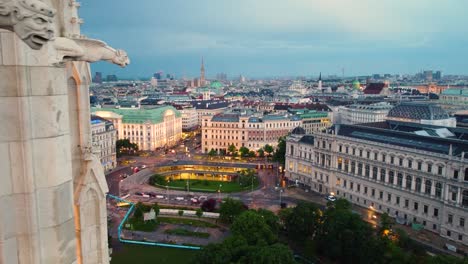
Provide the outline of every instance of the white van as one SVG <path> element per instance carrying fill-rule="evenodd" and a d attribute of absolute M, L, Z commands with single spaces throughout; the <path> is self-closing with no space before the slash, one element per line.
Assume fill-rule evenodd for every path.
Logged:
<path fill-rule="evenodd" d="M 176 197 L 175 200 L 180 201 L 184 201 L 184 197 Z"/>
<path fill-rule="evenodd" d="M 162 195 L 156 195 L 156 198 L 159 199 L 164 199 L 164 196 Z"/>

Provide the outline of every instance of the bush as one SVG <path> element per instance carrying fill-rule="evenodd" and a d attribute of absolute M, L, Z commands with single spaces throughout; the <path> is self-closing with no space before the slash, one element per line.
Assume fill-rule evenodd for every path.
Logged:
<path fill-rule="evenodd" d="M 199 208 L 199 209 L 196 210 L 196 214 L 198 218 L 199 216 L 199 219 L 202 215 L 203 217 L 203 210 Z"/>
<path fill-rule="evenodd" d="M 212 198 L 203 202 L 201 206 L 201 209 L 206 212 L 213 212 L 215 210 L 216 204 L 216 200 Z"/>
<path fill-rule="evenodd" d="M 184 212 L 183 210 L 179 210 L 178 213 L 179 216 L 183 216 Z"/>

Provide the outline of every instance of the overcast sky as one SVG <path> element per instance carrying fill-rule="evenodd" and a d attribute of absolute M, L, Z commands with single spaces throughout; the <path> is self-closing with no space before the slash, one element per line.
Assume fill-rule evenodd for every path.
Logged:
<path fill-rule="evenodd" d="M 461 0 L 221 0 L 82 0 L 80 15 L 85 21 L 81 32 L 89 37 L 103 40 L 113 47 L 127 50 L 132 62 L 126 70 L 104 63 L 93 64 L 92 70 L 124 77 L 147 77 L 158 70 L 181 76 L 193 77 L 199 74 L 200 60 L 204 56 L 207 76 L 213 77 L 220 72 L 226 72 L 229 78 L 241 74 L 252 77 L 301 75 L 314 76 L 321 72 L 326 75 L 332 74 L 341 75 L 343 67 L 346 76 L 379 73 L 415 73 L 423 69 L 441 70 L 445 73 L 468 74 L 468 1 Z"/>

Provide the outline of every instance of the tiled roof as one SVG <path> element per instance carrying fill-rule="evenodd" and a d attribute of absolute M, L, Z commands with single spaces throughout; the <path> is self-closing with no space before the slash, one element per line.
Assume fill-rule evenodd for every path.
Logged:
<path fill-rule="evenodd" d="M 452 155 L 456 156 L 460 156 L 462 152 L 468 152 L 468 141 L 457 138 L 446 138 L 427 135 L 420 135 L 401 129 L 397 126 L 392 127 L 392 121 L 385 122 L 373 123 L 362 125 L 338 125 L 333 127 L 337 134 L 337 135 L 375 142 L 399 146 L 414 149 L 432 152 L 442 154 L 449 154 L 450 150 L 450 146 L 452 146 Z M 413 124 L 400 122 L 401 126 L 407 125 L 406 130 L 413 126 Z M 380 126 L 373 126 L 373 124 L 380 124 Z M 417 127 L 412 128 L 416 131 Z M 448 128 L 453 132 L 452 128 Z M 467 129 L 463 129 L 467 133 Z"/>
<path fill-rule="evenodd" d="M 166 111 L 171 110 L 175 113 L 176 117 L 180 117 L 181 116 L 180 112 L 175 109 L 174 107 L 170 106 L 163 106 L 155 108 L 147 109 L 129 109 L 107 108 L 103 109 L 97 108 L 92 108 L 92 112 L 95 112 L 98 116 L 100 112 L 111 112 L 122 116 L 122 121 L 125 123 L 140 123 L 142 124 L 148 122 L 155 124 L 162 123 L 163 121 L 164 115 Z"/>
<path fill-rule="evenodd" d="M 388 117 L 397 118 L 416 120 L 439 120 L 448 119 L 449 117 L 448 113 L 443 109 L 439 106 L 433 104 L 423 103 L 416 103 L 413 102 L 409 103 L 403 103 L 393 108 L 389 112 Z"/>
<path fill-rule="evenodd" d="M 386 85 L 385 83 L 371 83 L 367 85 L 366 89 L 363 90 L 364 94 L 381 94 Z"/>

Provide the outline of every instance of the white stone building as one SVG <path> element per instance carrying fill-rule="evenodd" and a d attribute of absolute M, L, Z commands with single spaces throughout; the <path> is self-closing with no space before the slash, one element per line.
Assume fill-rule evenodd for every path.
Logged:
<path fill-rule="evenodd" d="M 195 108 L 184 108 L 180 110 L 179 110 L 181 114 L 182 120 L 182 130 L 185 131 L 190 131 L 194 130 L 198 128 L 198 114 Z"/>
<path fill-rule="evenodd" d="M 338 118 L 341 124 L 352 124 L 367 123 L 384 121 L 387 117 L 388 113 L 393 107 L 393 106 L 385 102 L 370 104 L 352 104 L 354 105 L 340 107 L 338 111 L 339 116 Z"/>
<path fill-rule="evenodd" d="M 298 181 L 301 186 L 323 194 L 333 194 L 346 199 L 353 203 L 381 213 L 387 213 L 401 222 L 421 224 L 425 228 L 455 242 L 468 245 L 468 228 L 466 222 L 468 218 L 468 161 L 464 156 L 468 149 L 468 130 L 448 128 L 454 136 L 450 137 L 443 135 L 436 136 L 418 135 L 417 131 L 426 130 L 428 135 L 432 135 L 437 127 L 392 121 L 387 121 L 366 125 L 337 125 L 325 133 L 315 133 L 311 135 L 292 135 L 287 139 L 286 160 L 286 177 L 293 182 Z"/>
<path fill-rule="evenodd" d="M 301 120 L 298 116 L 280 115 L 269 115 L 258 117 L 248 115 L 232 114 L 220 114 L 213 116 L 205 116 L 203 120 L 202 133 L 202 152 L 207 153 L 212 149 L 220 153 L 226 152 L 229 146 L 233 145 L 238 149 L 245 146 L 251 150 L 257 150 L 268 144 L 272 146 L 276 146 L 279 138 L 288 134 L 295 128 L 301 125 Z"/>
<path fill-rule="evenodd" d="M 116 154 L 116 142 L 117 138 L 116 131 L 112 122 L 97 116 L 91 115 L 91 130 L 93 146 L 99 147 L 99 157 L 102 165 L 105 171 L 113 170 L 117 165 Z"/>
<path fill-rule="evenodd" d="M 94 108 L 94 114 L 98 116 L 112 121 L 117 131 L 117 135 L 118 139 L 128 139 L 133 143 L 137 144 L 140 150 L 151 151 L 157 148 L 174 146 L 180 141 L 182 134 L 182 120 L 180 112 L 171 106 L 164 106 L 160 107 L 143 109 L 135 108 L 128 109 L 122 108 Z"/>

